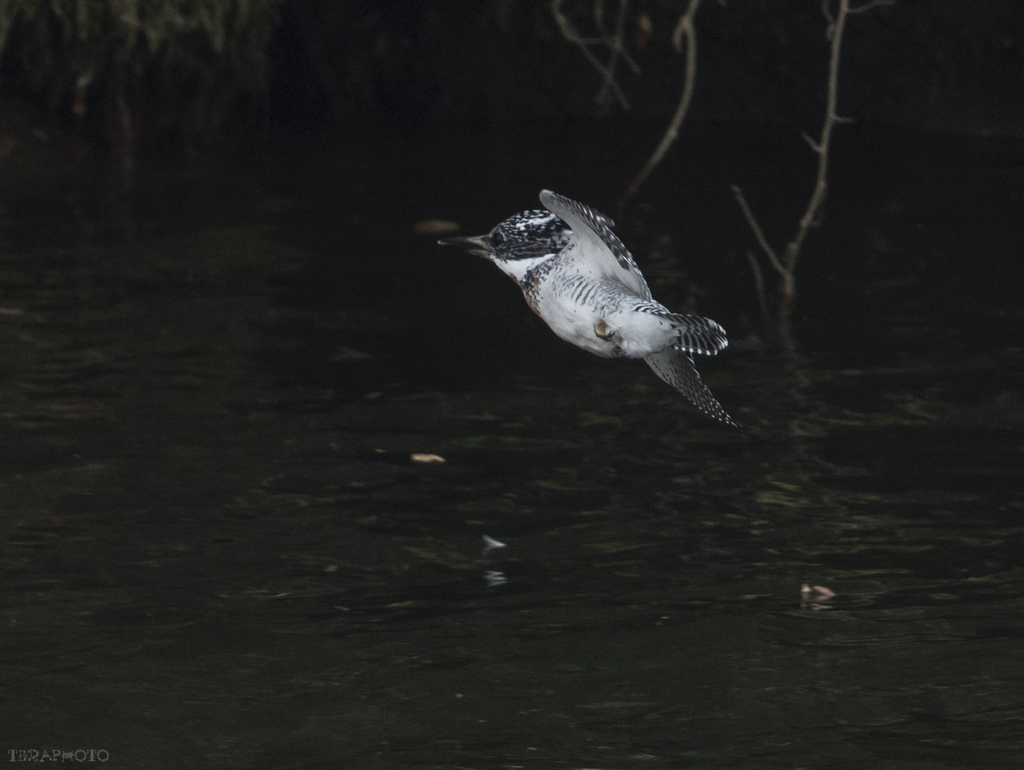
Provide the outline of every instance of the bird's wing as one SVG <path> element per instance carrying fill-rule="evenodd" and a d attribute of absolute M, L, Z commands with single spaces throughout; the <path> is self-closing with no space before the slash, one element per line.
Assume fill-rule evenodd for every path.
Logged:
<path fill-rule="evenodd" d="M 695 315 L 673 313 L 660 304 L 652 300 L 641 300 L 633 303 L 631 310 L 656 316 L 668 320 L 677 335 L 677 340 L 672 347 L 690 354 L 715 355 L 728 346 L 728 340 L 724 328 L 711 319 Z"/>
<path fill-rule="evenodd" d="M 669 348 L 661 352 L 650 355 L 645 360 L 653 371 L 663 380 L 677 389 L 702 412 L 715 419 L 737 427 L 737 423 L 731 418 L 703 382 L 694 365 L 691 355 L 673 348 Z"/>
<path fill-rule="evenodd" d="M 567 223 L 571 229 L 588 264 L 602 277 L 612 278 L 619 281 L 645 299 L 649 299 L 651 294 L 642 274 L 629 251 L 611 229 L 614 224 L 610 218 L 583 204 L 548 190 L 541 190 L 540 200 L 544 207 Z"/>

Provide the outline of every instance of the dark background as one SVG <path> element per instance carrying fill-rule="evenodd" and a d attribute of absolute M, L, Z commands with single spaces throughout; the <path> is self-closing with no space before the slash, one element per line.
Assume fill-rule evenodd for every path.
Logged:
<path fill-rule="evenodd" d="M 424 216 L 454 220 L 472 232 L 485 230 L 513 211 L 534 206 L 538 188 L 548 186 L 610 211 L 658 142 L 679 99 L 684 63 L 670 40 L 684 2 L 632 2 L 624 19 L 623 40 L 641 71 L 616 70 L 629 107 L 596 98 L 602 81 L 577 48 L 563 40 L 548 3 L 535 0 L 360 2 L 317 0 L 128 4 L 134 15 L 117 16 L 108 4 L 66 1 L 42 7 L 29 3 L 9 8 L 0 71 L 1 196 L 11 208 L 44 198 L 73 230 L 79 209 L 109 220 L 111 238 L 123 233 L 127 206 L 160 205 L 170 169 L 180 190 L 238 186 L 235 162 L 279 178 L 286 199 L 301 186 L 324 206 L 321 245 L 349 243 L 324 270 L 342 274 L 377 235 L 365 223 L 379 216 L 407 231 Z M 819 3 L 776 0 L 726 3 L 704 0 L 696 17 L 698 56 L 695 95 L 679 139 L 632 206 L 617 214 L 625 239 L 643 256 L 667 233 L 694 251 L 675 303 L 692 303 L 698 286 L 737 338 L 757 334 L 757 306 L 743 253 L 755 245 L 727 189 L 739 183 L 777 248 L 792 236 L 809 194 L 816 163 L 800 135 L 818 136 L 823 114 L 829 50 Z M 835 128 L 830 194 L 821 222 L 850 200 L 881 196 L 881 176 L 929 177 L 929 216 L 952 204 L 939 188 L 978 173 L 1009 182 L 1021 178 L 1024 121 L 1024 5 L 1011 1 L 904 0 L 849 17 L 839 81 L 839 114 L 855 121 Z M 1005 258 L 1006 234 L 984 227 L 963 238 L 974 253 L 967 263 L 958 249 L 937 248 L 923 266 L 918 249 L 891 249 L 884 259 L 835 247 L 853 237 L 835 217 L 830 228 L 813 232 L 802 264 L 797 336 L 812 344 L 824 325 L 813 318 L 823 308 L 830 336 L 870 309 L 847 291 L 827 292 L 831 279 L 928 277 L 930 290 L 957 283 L 956 301 L 1011 301 L 1019 270 Z M 355 158 L 384 170 L 372 195 L 355 192 L 349 172 L 329 167 Z M 563 10 L 583 36 L 598 36 L 591 2 L 566 2 Z M 366 209 L 343 227 L 330 207 L 345 186 Z M 986 205 L 990 219 L 1010 226 L 1017 217 L 1012 193 Z M 315 155 L 324 175 L 285 181 Z M 620 5 L 606 2 L 605 27 L 613 28 Z M 879 199 L 878 216 L 893 219 L 903 214 Z M 726 227 L 701 228 L 700 220 L 730 218 Z M 592 49 L 605 62 L 610 50 L 599 45 Z"/>
<path fill-rule="evenodd" d="M 136 8 L 135 26 L 115 16 L 108 4 L 65 2 L 30 13 L 15 4 L 7 13 L 1 73 L 3 94 L 30 102 L 82 136 L 98 140 L 118 134 L 117 97 L 122 97 L 135 122 L 139 146 L 154 147 L 164 143 L 192 150 L 254 134 L 270 126 L 327 127 L 343 130 L 492 134 L 530 122 L 561 136 L 662 124 L 676 107 L 683 59 L 672 50 L 670 36 L 684 3 L 666 0 L 630 3 L 622 37 L 642 71 L 619 70 L 632 110 L 594 103 L 600 80 L 575 47 L 562 39 L 547 2 L 520 0 L 353 2 L 302 0 L 179 4 L 169 0 Z M 904 0 L 851 17 L 845 44 L 841 82 L 841 113 L 861 121 L 956 135 L 1020 137 L 1024 107 L 1022 47 L 1024 8 L 1011 0 Z M 781 125 L 810 129 L 819 123 L 828 53 L 819 3 L 776 0 L 723 3 L 705 0 L 696 18 L 699 48 L 697 90 L 689 120 L 695 123 Z M 584 36 L 597 36 L 590 3 L 569 1 L 563 10 Z M 606 2 L 606 26 L 613 26 L 619 4 Z M 223 18 L 207 19 L 210 9 L 226 9 Z M 175 14 L 173 23 L 163 23 L 162 13 Z M 77 23 L 72 11 L 87 9 Z"/>

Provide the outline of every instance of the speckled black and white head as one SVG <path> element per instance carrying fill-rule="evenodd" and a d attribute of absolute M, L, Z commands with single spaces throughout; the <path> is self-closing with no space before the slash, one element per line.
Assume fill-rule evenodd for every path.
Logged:
<path fill-rule="evenodd" d="M 540 258 L 557 255 L 572 238 L 572 232 L 563 220 L 546 210 L 532 210 L 518 213 L 499 223 L 489 234 L 490 241 L 495 251 L 495 257 L 502 261 L 511 261 Z"/>
<path fill-rule="evenodd" d="M 520 212 L 502 221 L 486 235 L 466 237 L 462 236 L 444 239 L 438 242 L 442 245 L 457 246 L 493 262 L 518 284 L 531 269 L 541 263 L 556 256 L 572 240 L 572 232 L 563 220 L 545 209 Z"/>

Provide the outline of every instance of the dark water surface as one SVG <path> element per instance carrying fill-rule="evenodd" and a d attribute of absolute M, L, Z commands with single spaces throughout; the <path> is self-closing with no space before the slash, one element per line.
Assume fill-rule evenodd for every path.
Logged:
<path fill-rule="evenodd" d="M 140 194 L 113 214 L 80 198 L 18 202 L 6 210 L 0 252 L 0 762 L 34 751 L 104 751 L 112 768 L 1014 768 L 1024 766 L 1024 391 L 1020 252 L 1024 175 L 1021 148 L 974 141 L 952 155 L 917 138 L 865 138 L 837 160 L 829 220 L 807 247 L 800 360 L 783 364 L 743 341 L 754 306 L 742 250 L 752 245 L 723 181 L 742 181 L 782 237 L 804 197 L 754 141 L 724 169 L 710 159 L 681 192 L 664 181 L 620 228 L 663 302 L 712 315 L 733 332 L 734 347 L 702 368 L 714 392 L 745 428 L 735 431 L 695 414 L 642 364 L 603 361 L 571 349 L 546 330 L 493 267 L 441 249 L 411 231 L 421 217 L 458 218 L 472 233 L 533 202 L 541 185 L 602 205 L 614 198 L 568 160 L 555 179 L 488 160 L 469 178 L 472 153 L 435 159 L 293 155 L 248 160 L 233 168 L 144 180 Z M 759 157 L 764 178 L 725 179 Z M 438 454 L 446 463 L 413 463 L 413 453 Z M 803 583 L 836 592 L 801 596 Z M 484 551 L 485 534 L 507 545 Z"/>

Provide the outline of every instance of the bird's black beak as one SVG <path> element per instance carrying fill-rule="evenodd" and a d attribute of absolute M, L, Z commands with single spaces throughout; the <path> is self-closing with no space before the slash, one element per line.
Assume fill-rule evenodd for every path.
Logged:
<path fill-rule="evenodd" d="M 444 246 L 455 246 L 463 249 L 471 253 L 484 258 L 489 258 L 492 253 L 489 236 L 485 235 L 479 236 L 459 236 L 441 239 L 438 243 Z"/>

